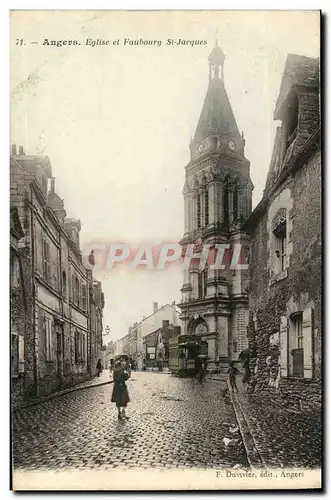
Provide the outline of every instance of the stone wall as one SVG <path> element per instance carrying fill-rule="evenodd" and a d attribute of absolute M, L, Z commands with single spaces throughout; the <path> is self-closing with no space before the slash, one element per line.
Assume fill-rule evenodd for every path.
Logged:
<path fill-rule="evenodd" d="M 287 197 L 291 202 L 290 213 L 291 223 L 291 253 L 289 258 L 288 277 L 270 285 L 269 278 L 267 245 L 268 239 L 268 208 L 256 224 L 252 235 L 250 269 L 250 314 L 248 332 L 248 338 L 252 356 L 251 371 L 256 372 L 252 379 L 251 390 L 264 391 L 280 404 L 298 409 L 306 407 L 312 409 L 321 404 L 320 380 L 321 376 L 321 301 L 322 287 L 321 254 L 321 158 L 320 152 L 313 156 L 307 164 L 300 167 L 293 178 L 279 189 L 274 195 L 275 200 L 282 188 L 290 189 L 291 197 Z M 293 303 L 298 303 L 301 310 L 310 303 L 314 309 L 313 330 L 313 378 L 293 378 L 280 376 L 280 358 L 278 338 L 282 316 L 288 316 Z"/>

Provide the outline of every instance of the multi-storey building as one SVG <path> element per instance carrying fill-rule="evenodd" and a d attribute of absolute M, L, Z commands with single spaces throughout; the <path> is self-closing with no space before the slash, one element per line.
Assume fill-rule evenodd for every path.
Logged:
<path fill-rule="evenodd" d="M 145 353 L 144 352 L 145 365 L 148 367 L 153 367 L 158 366 L 159 363 L 167 364 L 169 359 L 169 338 L 180 335 L 181 331 L 180 326 L 174 326 L 169 324 L 169 320 L 163 320 L 162 326 L 155 331 L 145 336 L 143 340 L 144 347 Z"/>
<path fill-rule="evenodd" d="M 162 327 L 164 321 L 168 321 L 168 325 L 180 326 L 179 310 L 178 310 L 174 301 L 172 304 L 167 304 L 159 308 L 157 302 L 153 302 L 153 314 L 143 318 L 140 322 L 136 322 L 129 328 L 129 332 L 127 335 L 116 341 L 116 354 L 128 354 L 136 360 L 140 369 L 141 369 L 146 358 L 146 349 L 144 345 L 144 338 Z"/>
<path fill-rule="evenodd" d="M 316 407 L 320 401 L 322 312 L 321 307 L 322 280 L 321 255 L 322 240 L 321 235 L 321 159 L 320 136 L 319 69 L 319 60 L 290 54 L 287 59 L 273 118 L 281 122 L 276 132 L 275 143 L 263 198 L 246 222 L 246 227 L 251 236 L 249 305 L 250 309 L 250 319 L 248 333 L 251 355 L 252 389 L 263 391 L 287 404 L 293 404 L 299 409 L 305 406 Z"/>
<path fill-rule="evenodd" d="M 74 384 L 91 376 L 95 369 L 91 364 L 91 348 L 96 349 L 95 340 L 99 338 L 100 319 L 91 321 L 90 289 L 95 295 L 92 273 L 83 266 L 79 244 L 80 220 L 67 219 L 63 201 L 55 192 L 55 181 L 52 177 L 51 165 L 48 156 L 26 155 L 21 146 L 18 154 L 14 145 L 10 161 L 11 182 L 10 186 L 11 196 L 10 200 L 11 208 L 17 210 L 17 215 L 22 223 L 24 234 L 18 242 L 19 251 L 24 252 L 26 265 L 26 289 L 28 290 L 27 313 L 29 327 L 25 332 L 24 360 L 25 366 L 25 397 L 47 394 L 61 387 Z M 102 315 L 103 300 L 97 299 L 96 316 Z"/>
<path fill-rule="evenodd" d="M 242 230 L 242 224 L 251 211 L 251 200 L 253 187 L 250 177 L 250 164 L 244 153 L 245 139 L 238 129 L 224 85 L 223 70 L 225 57 L 220 48 L 216 45 L 209 57 L 209 85 L 194 137 L 190 145 L 190 161 L 186 167 L 185 183 L 183 188 L 185 221 L 184 235 L 180 243 L 186 249 L 188 244 L 195 245 L 196 259 L 192 260 L 190 268 L 184 271 L 181 309 L 182 333 L 202 335 L 203 339 L 208 341 L 209 366 L 212 370 L 217 364 L 225 367 L 229 359 L 237 359 L 239 353 L 247 347 L 246 327 L 248 320 L 248 271 L 243 269 L 231 269 L 229 263 L 234 251 L 240 248 L 247 252 L 249 245 L 248 235 Z M 214 269 L 217 245 L 228 245 L 224 258 L 225 269 Z M 202 266 L 198 253 L 205 245 L 215 249 L 212 258 L 207 260 L 206 265 Z"/>
<path fill-rule="evenodd" d="M 22 401 L 26 388 L 25 370 L 26 370 L 25 362 L 26 356 L 25 356 L 27 333 L 31 326 L 28 322 L 29 318 L 27 313 L 29 306 L 28 301 L 31 296 L 27 288 L 28 284 L 28 278 L 27 273 L 29 269 L 26 265 L 27 263 L 25 249 L 19 248 L 18 243 L 24 236 L 24 231 L 19 216 L 17 206 L 10 209 L 10 317 L 11 339 L 11 383 L 13 402 L 17 403 Z"/>

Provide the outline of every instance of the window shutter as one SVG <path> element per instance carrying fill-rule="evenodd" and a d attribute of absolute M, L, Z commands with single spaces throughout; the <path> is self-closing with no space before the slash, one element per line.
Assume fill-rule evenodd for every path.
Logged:
<path fill-rule="evenodd" d="M 24 347 L 24 336 L 20 335 L 19 336 L 18 357 L 19 359 L 19 373 L 24 373 L 24 364 L 25 360 Z"/>
<path fill-rule="evenodd" d="M 287 316 L 281 316 L 280 327 L 280 368 L 281 376 L 283 377 L 287 377 L 288 375 L 288 321 Z"/>
<path fill-rule="evenodd" d="M 17 375 L 19 371 L 18 351 L 18 335 L 16 334 L 12 334 L 12 344 L 11 357 L 12 367 L 11 365 L 13 375 Z"/>
<path fill-rule="evenodd" d="M 303 337 L 304 359 L 304 378 L 312 378 L 313 374 L 313 344 L 312 346 L 313 340 L 313 311 L 311 307 L 307 307 L 303 312 L 303 322 L 302 326 L 303 330 Z"/>

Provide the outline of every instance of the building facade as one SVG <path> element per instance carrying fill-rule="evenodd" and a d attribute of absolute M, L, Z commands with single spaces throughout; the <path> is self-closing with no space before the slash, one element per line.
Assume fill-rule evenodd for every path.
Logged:
<path fill-rule="evenodd" d="M 26 260 L 25 249 L 19 248 L 18 243 L 24 236 L 24 231 L 19 216 L 17 208 L 13 207 L 10 211 L 10 317 L 11 339 L 11 390 L 13 401 L 17 403 L 23 400 L 26 389 L 25 368 L 25 353 L 27 341 L 27 333 L 30 328 L 28 310 L 31 306 L 28 302 L 29 298 L 29 294 L 27 289 L 29 268 Z"/>
<path fill-rule="evenodd" d="M 284 404 L 301 410 L 304 406 L 314 408 L 319 407 L 321 395 L 320 389 L 322 348 L 321 339 L 322 320 L 321 313 L 322 277 L 321 245 L 321 158 L 320 135 L 319 72 L 319 60 L 290 54 L 287 59 L 274 116 L 281 123 L 276 132 L 275 143 L 263 198 L 246 222 L 251 237 L 249 302 L 250 314 L 248 333 L 252 371 L 251 390 L 262 391 Z"/>
<path fill-rule="evenodd" d="M 102 363 L 104 369 L 110 369 L 111 365 L 111 360 L 115 359 L 116 353 L 116 343 L 115 341 L 111 341 L 102 349 L 101 353 L 101 357 Z"/>
<path fill-rule="evenodd" d="M 144 348 L 144 356 L 145 362 L 144 364 L 148 367 L 155 367 L 159 365 L 163 366 L 168 364 L 169 356 L 169 338 L 180 335 L 181 331 L 181 326 L 174 326 L 169 324 L 169 320 L 163 320 L 162 326 L 155 331 L 145 336 L 143 340 Z"/>
<path fill-rule="evenodd" d="M 55 191 L 55 181 L 52 177 L 51 165 L 48 156 L 26 155 L 21 146 L 18 153 L 13 145 L 10 161 L 10 200 L 11 208 L 17 210 L 17 214 L 22 223 L 24 235 L 18 242 L 18 250 L 25 254 L 25 285 L 27 292 L 27 314 L 29 327 L 25 332 L 24 359 L 24 398 L 35 397 L 50 393 L 60 388 L 75 384 L 91 376 L 94 372 L 91 355 L 91 347 L 98 344 L 100 321 L 91 323 L 91 303 L 89 290 L 94 293 L 92 273 L 83 266 L 79 244 L 80 220 L 67 219 L 63 202 Z M 98 315 L 102 314 L 102 307 L 97 306 Z"/>
<path fill-rule="evenodd" d="M 175 303 L 169 304 L 159 307 L 157 302 L 153 302 L 153 313 L 140 321 L 135 323 L 130 327 L 127 335 L 121 338 L 116 341 L 116 355 L 124 354 L 128 354 L 133 357 L 137 363 L 139 369 L 143 369 L 142 368 L 146 359 L 146 349 L 144 343 L 144 338 L 162 327 L 164 321 L 168 321 L 168 324 L 175 327 L 180 325 L 180 312 Z"/>
<path fill-rule="evenodd" d="M 193 245 L 195 257 L 191 262 L 190 267 L 184 271 L 181 309 L 182 333 L 202 335 L 203 340 L 208 340 L 209 365 L 212 370 L 217 364 L 226 367 L 229 359 L 237 359 L 239 353 L 247 347 L 246 327 L 248 322 L 248 269 L 231 269 L 230 263 L 234 252 L 240 251 L 240 262 L 244 264 L 242 252 L 248 254 L 249 238 L 242 228 L 243 222 L 251 212 L 251 202 L 253 186 L 250 177 L 250 164 L 244 153 L 245 139 L 238 129 L 224 85 L 223 70 L 225 56 L 217 44 L 209 57 L 209 86 L 195 134 L 190 146 L 191 159 L 186 168 L 186 176 L 183 190 L 185 222 L 184 233 L 181 244 L 185 253 L 189 245 Z M 213 269 L 217 255 L 217 245 L 229 245 L 224 254 L 225 269 Z M 202 265 L 204 244 L 209 248 L 214 248 L 214 253 L 210 252 L 206 263 Z"/>

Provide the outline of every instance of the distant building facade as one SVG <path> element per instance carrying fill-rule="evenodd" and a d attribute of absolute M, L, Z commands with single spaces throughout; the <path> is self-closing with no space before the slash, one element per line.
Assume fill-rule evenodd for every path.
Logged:
<path fill-rule="evenodd" d="M 163 366 L 168 364 L 169 356 L 169 338 L 180 335 L 181 331 L 181 326 L 174 326 L 169 324 L 169 320 L 163 320 L 162 326 L 155 331 L 147 335 L 143 339 L 144 349 L 144 353 L 145 365 L 148 367 L 156 367 L 159 363 Z"/>
<path fill-rule="evenodd" d="M 111 366 L 111 360 L 115 359 L 116 353 L 116 345 L 115 341 L 111 341 L 102 349 L 101 353 L 101 357 L 103 368 L 109 370 Z"/>
<path fill-rule="evenodd" d="M 276 132 L 275 143 L 263 198 L 245 223 L 251 239 L 249 305 L 250 311 L 248 337 L 251 356 L 252 385 L 251 390 L 262 391 L 284 404 L 298 408 L 307 407 L 319 407 L 321 401 L 322 351 L 322 322 L 321 299 L 322 290 L 321 183 L 320 114 L 319 89 L 319 60 L 290 54 L 287 59 L 274 115 L 281 123 Z"/>
<path fill-rule="evenodd" d="M 95 360 L 98 356 L 102 323 L 103 298 L 100 284 L 97 292 L 91 271 L 84 267 L 79 246 L 80 220 L 66 218 L 63 200 L 55 193 L 55 181 L 52 177 L 51 165 L 47 156 L 26 155 L 21 146 L 19 153 L 13 145 L 10 161 L 10 201 L 11 209 L 16 210 L 23 227 L 24 234 L 18 242 L 18 251 L 25 254 L 25 287 L 28 293 L 26 314 L 28 318 L 25 333 L 24 360 L 24 398 L 35 397 L 50 393 L 60 388 L 75 384 L 92 376 L 95 372 Z M 17 341 L 12 335 L 12 343 Z M 91 321 L 92 311 L 94 315 Z"/>
<path fill-rule="evenodd" d="M 144 342 L 145 337 L 162 327 L 164 321 L 168 321 L 171 326 L 181 326 L 180 313 L 174 301 L 172 304 L 167 304 L 159 308 L 157 302 L 153 302 L 153 313 L 147 317 L 143 318 L 140 322 L 136 322 L 130 327 L 127 335 L 116 341 L 116 354 L 129 354 L 137 363 L 139 369 L 141 369 L 145 361 L 146 349 Z"/>

